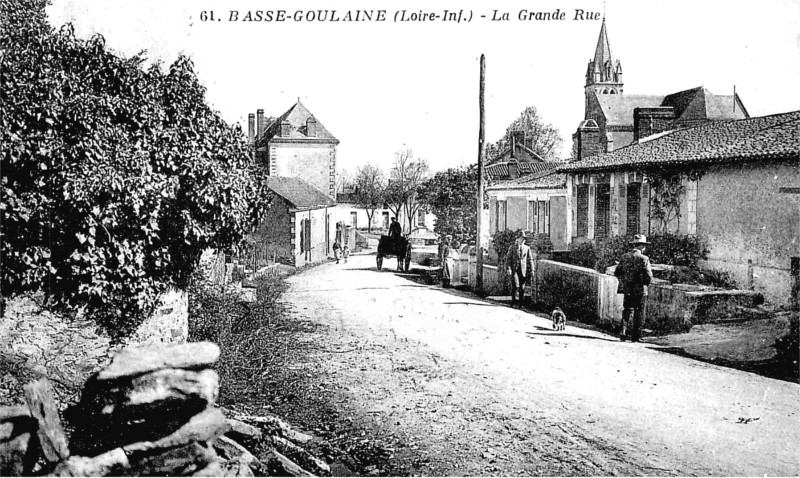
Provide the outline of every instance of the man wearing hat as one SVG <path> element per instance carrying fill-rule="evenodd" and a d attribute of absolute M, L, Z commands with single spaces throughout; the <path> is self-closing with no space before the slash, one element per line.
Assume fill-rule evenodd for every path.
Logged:
<path fill-rule="evenodd" d="M 642 253 L 648 244 L 645 235 L 637 234 L 630 243 L 633 250 L 623 255 L 615 270 L 615 275 L 619 280 L 618 293 L 624 294 L 621 338 L 622 342 L 629 338 L 634 342 L 639 342 L 641 331 L 644 320 L 644 305 L 648 291 L 648 286 L 651 282 L 653 276 L 649 258 Z M 630 330 L 630 337 L 628 337 L 628 328 L 631 324 L 631 315 L 633 315 L 632 326 Z"/>
<path fill-rule="evenodd" d="M 524 232 L 520 231 L 517 236 L 513 245 L 509 247 L 506 256 L 506 266 L 511 277 L 511 302 L 513 307 L 517 302 L 517 290 L 519 294 L 518 302 L 521 306 L 524 301 L 524 286 L 526 282 L 529 282 L 533 274 L 533 261 L 531 249 L 525 243 L 526 238 Z"/>

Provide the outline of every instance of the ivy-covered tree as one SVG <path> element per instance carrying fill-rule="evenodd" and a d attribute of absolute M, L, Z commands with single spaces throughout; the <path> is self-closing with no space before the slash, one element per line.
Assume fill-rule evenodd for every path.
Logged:
<path fill-rule="evenodd" d="M 229 126 L 205 102 L 205 89 L 198 81 L 189 59 L 181 56 L 165 72 L 157 65 L 144 69 L 142 56 L 123 58 L 108 51 L 100 35 L 87 40 L 76 38 L 69 24 L 56 31 L 47 24 L 44 12 L 45 0 L 3 0 L 0 30 L 0 136 L 2 158 L 2 201 L 0 205 L 3 298 L 23 292 L 43 292 L 49 305 L 84 312 L 113 333 L 125 334 L 153 309 L 161 293 L 171 286 L 186 286 L 204 248 L 234 248 L 268 208 L 269 196 L 261 172 L 251 163 L 241 129 Z"/>
<path fill-rule="evenodd" d="M 436 217 L 434 232 L 443 236 L 449 234 L 460 242 L 465 243 L 475 239 L 477 231 L 477 186 L 478 174 L 477 165 L 472 165 L 468 167 L 454 168 L 439 172 L 432 177 L 422 183 L 419 189 L 419 200 L 426 205 Z"/>

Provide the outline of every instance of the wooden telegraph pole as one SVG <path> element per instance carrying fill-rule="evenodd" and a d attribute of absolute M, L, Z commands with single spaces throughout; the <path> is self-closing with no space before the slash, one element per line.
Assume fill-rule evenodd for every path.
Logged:
<path fill-rule="evenodd" d="M 483 204 L 484 176 L 484 158 L 485 150 L 484 146 L 485 130 L 485 111 L 484 102 L 485 80 L 485 56 L 481 53 L 480 62 L 479 103 L 479 135 L 478 144 L 479 148 L 478 155 L 478 180 L 477 203 L 477 228 L 476 251 L 476 293 L 483 293 L 483 260 L 481 239 L 482 227 Z"/>

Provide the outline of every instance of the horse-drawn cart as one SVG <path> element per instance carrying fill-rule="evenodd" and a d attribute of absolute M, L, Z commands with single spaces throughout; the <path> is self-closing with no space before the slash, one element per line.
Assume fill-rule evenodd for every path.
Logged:
<path fill-rule="evenodd" d="M 395 239 L 386 235 L 382 235 L 379 240 L 376 259 L 377 269 L 381 271 L 384 258 L 393 256 L 398 258 L 397 271 L 404 271 L 408 272 L 410 267 L 412 248 L 410 241 L 405 237 L 400 237 Z"/>

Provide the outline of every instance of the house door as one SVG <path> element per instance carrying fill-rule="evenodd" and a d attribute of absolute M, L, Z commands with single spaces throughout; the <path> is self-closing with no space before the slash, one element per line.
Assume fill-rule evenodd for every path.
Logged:
<path fill-rule="evenodd" d="M 388 212 L 384 212 L 382 213 L 383 221 L 383 229 L 387 229 L 388 230 L 390 219 L 389 214 Z"/>
<path fill-rule="evenodd" d="M 357 229 L 357 212 L 352 212 L 350 213 L 351 219 L 351 223 L 352 227 Z"/>

